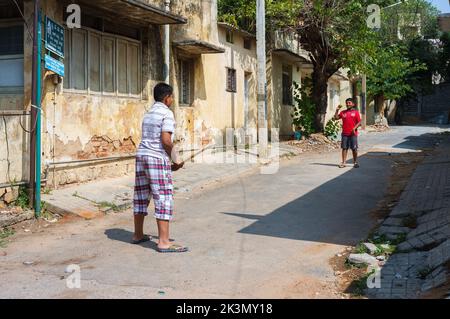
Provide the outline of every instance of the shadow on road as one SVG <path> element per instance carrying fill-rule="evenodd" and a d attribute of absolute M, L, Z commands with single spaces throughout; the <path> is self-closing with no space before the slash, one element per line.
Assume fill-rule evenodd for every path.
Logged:
<path fill-rule="evenodd" d="M 109 229 L 105 230 L 105 234 L 108 238 L 112 240 L 119 241 L 132 245 L 131 241 L 133 236 L 133 233 L 125 229 L 113 228 L 114 229 Z M 152 249 L 156 251 L 157 247 L 157 243 L 153 241 L 149 241 L 138 245 L 140 246 Z M 158 237 L 156 236 L 151 235 L 152 239 L 158 239 Z"/>
<path fill-rule="evenodd" d="M 385 195 L 388 187 L 388 181 L 394 158 L 387 157 L 385 152 L 369 152 L 360 157 L 361 168 L 357 169 L 351 168 L 341 169 L 343 174 L 321 185 L 313 190 L 264 216 L 244 213 L 222 213 L 227 215 L 254 220 L 255 222 L 239 231 L 239 233 L 274 237 L 287 239 L 329 243 L 343 245 L 354 245 L 367 236 L 376 223 L 370 212 Z M 424 134 L 420 136 L 408 136 L 405 141 L 390 148 L 393 154 L 423 151 L 432 147 L 438 142 L 440 134 Z M 311 163 L 310 165 L 334 166 L 338 170 L 340 169 L 335 165 L 320 163 Z M 269 176 L 264 182 L 270 183 L 274 176 Z M 324 170 L 333 169 L 324 167 Z M 300 179 L 298 183 L 303 183 Z"/>

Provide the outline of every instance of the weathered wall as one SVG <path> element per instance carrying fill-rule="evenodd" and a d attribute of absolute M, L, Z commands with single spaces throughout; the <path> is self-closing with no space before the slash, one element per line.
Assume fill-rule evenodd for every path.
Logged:
<path fill-rule="evenodd" d="M 301 71 L 301 64 L 288 60 L 273 53 L 270 58 L 270 69 L 269 73 L 271 80 L 268 84 L 270 92 L 268 95 L 268 113 L 269 129 L 279 129 L 279 134 L 283 136 L 292 135 L 294 131 L 292 123 L 292 118 L 291 113 L 293 109 L 293 105 L 283 105 L 282 82 L 282 71 L 283 65 L 287 65 L 292 66 L 292 81 L 301 85 L 302 72 Z"/>
<path fill-rule="evenodd" d="M 44 82 L 43 107 L 45 114 L 43 121 L 43 171 L 49 179 L 49 185 L 89 181 L 96 176 L 108 177 L 121 175 L 129 170 L 130 158 L 135 152 L 141 137 L 141 124 L 144 113 L 150 106 L 151 101 L 147 98 L 160 75 L 162 57 L 161 52 L 155 52 L 160 46 L 160 32 L 158 28 L 150 30 L 143 30 L 142 52 L 143 56 L 142 69 L 142 98 L 127 98 L 80 93 L 67 92 L 62 89 L 60 84 L 55 87 L 50 71 L 44 74 Z M 45 14 L 62 24 L 63 6 L 55 0 L 46 0 L 43 5 Z M 109 157 L 125 157 L 125 160 L 109 163 L 97 162 L 73 164 L 60 162 L 103 159 Z"/>
<path fill-rule="evenodd" d="M 217 21 L 217 0 L 204 0 L 202 1 L 191 1 L 187 3 L 175 2 L 172 6 L 174 12 L 187 18 L 189 24 L 171 27 L 171 36 L 173 41 L 192 39 L 201 40 L 225 48 L 226 53 L 206 54 L 198 56 L 187 56 L 194 64 L 194 94 L 193 102 L 188 106 L 180 106 L 177 98 L 174 111 L 177 122 L 176 139 L 181 149 L 197 149 L 214 142 L 220 144 L 227 128 L 233 128 L 238 129 L 244 127 L 245 120 L 244 109 L 244 81 L 246 74 L 249 80 L 249 97 L 248 128 L 256 127 L 256 40 L 252 44 L 252 50 L 243 49 L 243 37 L 235 31 L 235 44 L 226 43 L 226 32 L 224 28 L 218 28 Z M 182 52 L 172 48 L 171 71 L 171 83 L 174 87 L 175 92 L 179 92 L 178 74 L 179 68 L 177 61 Z M 232 93 L 226 91 L 226 66 L 237 70 L 237 93 Z"/>

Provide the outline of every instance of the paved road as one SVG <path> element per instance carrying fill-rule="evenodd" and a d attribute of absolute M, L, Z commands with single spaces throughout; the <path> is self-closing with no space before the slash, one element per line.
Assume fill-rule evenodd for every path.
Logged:
<path fill-rule="evenodd" d="M 7 256 L 0 255 L 0 297 L 39 298 L 221 298 L 263 298 L 267 297 L 320 298 L 336 298 L 334 275 L 328 261 L 335 254 L 365 238 L 376 222 L 369 216 L 369 212 L 383 196 L 392 162 L 376 155 L 380 152 L 405 152 L 429 146 L 429 139 L 422 138 L 424 134 L 440 132 L 440 128 L 429 127 L 398 127 L 387 133 L 369 133 L 361 137 L 363 155 L 360 169 L 336 169 L 339 154 L 318 154 L 299 157 L 283 162 L 278 173 L 274 175 L 254 175 L 203 193 L 176 200 L 177 217 L 172 226 L 174 240 L 191 246 L 191 253 L 176 255 L 161 255 L 156 252 L 154 242 L 136 246 L 128 244 L 132 231 L 131 212 L 115 214 L 91 221 L 77 220 L 58 224 L 40 233 L 21 233 L 16 235 L 13 242 L 5 249 Z M 81 266 L 81 289 L 67 289 L 65 268 L 72 263 Z M 156 229 L 153 220 L 149 219 L 145 228 L 154 236 Z M 35 265 L 25 266 L 24 261 L 32 261 Z"/>

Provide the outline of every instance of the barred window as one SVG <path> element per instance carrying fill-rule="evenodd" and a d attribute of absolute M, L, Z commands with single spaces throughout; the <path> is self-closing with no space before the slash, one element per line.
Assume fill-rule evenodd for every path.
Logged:
<path fill-rule="evenodd" d="M 193 69 L 194 69 L 192 60 L 186 60 L 180 59 L 178 63 L 179 65 L 179 103 L 183 105 L 190 105 L 193 100 Z"/>
<path fill-rule="evenodd" d="M 231 68 L 227 68 L 227 75 L 226 90 L 229 92 L 233 92 L 235 93 L 237 91 L 236 86 L 236 70 Z"/>

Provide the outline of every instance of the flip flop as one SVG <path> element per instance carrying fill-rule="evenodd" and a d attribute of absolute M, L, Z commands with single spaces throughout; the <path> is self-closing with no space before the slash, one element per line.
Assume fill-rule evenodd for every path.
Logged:
<path fill-rule="evenodd" d="M 347 166 L 343 164 L 341 164 L 340 163 L 339 168 L 344 168 Z"/>
<path fill-rule="evenodd" d="M 144 235 L 144 237 L 142 239 L 138 240 L 132 240 L 132 242 L 130 242 L 134 245 L 137 245 L 142 243 L 147 242 L 151 240 L 151 237 L 146 235 Z"/>
<path fill-rule="evenodd" d="M 360 165 L 357 163 L 355 163 L 354 166 L 354 168 L 360 168 Z"/>
<path fill-rule="evenodd" d="M 157 248 L 157 251 L 160 253 L 179 253 L 188 252 L 188 247 L 184 247 L 179 245 L 173 245 L 166 249 Z"/>

